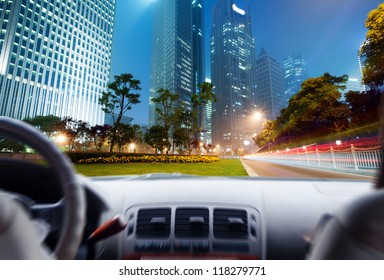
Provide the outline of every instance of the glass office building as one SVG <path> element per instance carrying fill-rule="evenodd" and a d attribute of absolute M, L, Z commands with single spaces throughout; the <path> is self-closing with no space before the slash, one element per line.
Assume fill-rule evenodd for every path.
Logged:
<path fill-rule="evenodd" d="M 212 121 L 212 129 L 213 145 L 219 145 L 227 152 L 232 154 L 236 154 L 244 148 L 244 142 L 251 140 L 252 136 L 255 131 L 252 121 L 252 117 L 255 107 L 255 42 L 252 34 L 250 14 L 237 6 L 233 0 L 219 0 L 214 7 L 212 15 L 213 20 L 213 24 L 211 32 L 211 74 L 212 82 L 215 86 L 214 92 L 217 98 L 217 102 L 213 104 Z"/>
<path fill-rule="evenodd" d="M 256 96 L 256 102 L 258 107 L 261 111 L 264 118 L 270 120 L 275 120 L 280 114 L 281 109 L 287 106 L 287 104 L 284 93 L 285 89 L 284 84 L 284 76 L 283 71 L 279 63 L 266 52 L 263 47 L 257 59 L 256 66 L 256 81 L 257 85 Z"/>
<path fill-rule="evenodd" d="M 295 53 L 297 54 L 292 54 L 287 57 L 284 61 L 284 70 L 285 92 L 285 98 L 287 102 L 290 98 L 300 90 L 302 84 L 308 77 L 307 65 L 306 58 L 300 53 Z"/>
<path fill-rule="evenodd" d="M 204 39 L 204 9 L 202 0 L 192 0 L 192 12 L 193 20 L 192 24 L 193 40 L 193 83 L 195 87 L 194 93 L 198 93 L 198 89 L 197 85 L 202 84 L 205 80 L 205 66 L 204 53 L 205 49 L 204 44 L 205 44 Z"/>
<path fill-rule="evenodd" d="M 202 0 L 162 0 L 154 3 L 155 7 L 153 17 L 152 55 L 151 60 L 150 94 L 149 109 L 149 126 L 154 125 L 157 121 L 155 106 L 151 99 L 155 97 L 158 89 L 163 88 L 180 95 L 180 101 L 189 103 L 192 94 L 197 92 L 197 84 L 204 82 L 204 40 L 203 19 L 204 17 Z"/>
<path fill-rule="evenodd" d="M 53 115 L 61 117 L 69 116 L 75 119 L 86 121 L 92 125 L 104 123 L 104 115 L 98 102 L 101 92 L 105 90 L 109 79 L 111 60 L 113 26 L 114 22 L 115 0 L 42 0 L 38 1 L 30 0 L 0 0 L 0 115 L 21 119 L 38 115 Z"/>

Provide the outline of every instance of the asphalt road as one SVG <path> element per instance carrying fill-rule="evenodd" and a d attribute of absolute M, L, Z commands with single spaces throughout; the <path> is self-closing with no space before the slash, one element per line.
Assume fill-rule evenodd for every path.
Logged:
<path fill-rule="evenodd" d="M 366 180 L 373 180 L 375 176 L 367 176 L 351 174 L 331 171 L 319 170 L 312 168 L 307 168 L 297 167 L 255 160 L 242 159 L 242 161 L 250 176 L 270 177 L 289 178 L 318 178 L 341 179 Z"/>

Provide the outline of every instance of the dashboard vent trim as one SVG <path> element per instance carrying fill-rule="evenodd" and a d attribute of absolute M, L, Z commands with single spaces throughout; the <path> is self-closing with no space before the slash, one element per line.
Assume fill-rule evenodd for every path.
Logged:
<path fill-rule="evenodd" d="M 181 238 L 204 238 L 209 236 L 209 208 L 200 208 L 176 208 L 175 225 L 175 236 Z"/>
<path fill-rule="evenodd" d="M 160 237 L 162 238 L 166 238 L 170 236 L 171 220 L 171 208 L 149 208 L 147 209 L 140 209 L 137 214 L 136 231 L 136 236 L 140 238 L 156 238 Z"/>
<path fill-rule="evenodd" d="M 230 209 L 218 208 L 214 209 L 213 218 L 213 233 L 215 238 L 222 239 L 247 239 L 249 235 L 248 224 L 248 215 L 246 210 L 238 209 Z"/>

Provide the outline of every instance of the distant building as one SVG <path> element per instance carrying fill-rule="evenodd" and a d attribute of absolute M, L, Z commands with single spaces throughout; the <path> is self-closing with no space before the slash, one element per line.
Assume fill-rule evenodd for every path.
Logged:
<path fill-rule="evenodd" d="M 267 53 L 263 47 L 256 61 L 256 82 L 257 86 L 256 91 L 256 101 L 257 107 L 261 110 L 264 117 L 269 120 L 274 120 L 279 116 L 281 109 L 286 106 L 286 100 L 284 92 L 284 76 L 283 71 L 279 63 L 269 55 Z"/>
<path fill-rule="evenodd" d="M 203 128 L 205 132 L 203 135 L 203 139 L 201 139 L 204 143 L 208 144 L 212 144 L 213 143 L 212 136 L 212 114 L 213 106 L 212 102 L 208 102 L 205 107 L 204 109 L 203 107 L 204 113 L 203 124 Z M 205 79 L 205 81 L 211 83 L 211 79 Z"/>
<path fill-rule="evenodd" d="M 104 123 L 105 124 L 112 126 L 113 126 L 114 123 L 113 118 L 111 114 L 105 114 L 105 118 Z M 133 117 L 123 116 L 120 122 L 120 123 L 125 124 L 131 124 L 132 120 L 133 122 Z"/>
<path fill-rule="evenodd" d="M 153 16 L 153 33 L 151 65 L 150 90 L 149 113 L 149 127 L 158 122 L 155 110 L 155 103 L 150 100 L 156 96 L 158 89 L 163 88 L 180 95 L 180 100 L 189 104 L 192 94 L 197 93 L 197 85 L 204 82 L 204 33 L 203 25 L 204 21 L 203 4 L 203 0 L 193 0 L 191 5 L 191 0 L 165 0 L 154 3 L 156 5 Z"/>
<path fill-rule="evenodd" d="M 302 82 L 308 79 L 308 72 L 306 58 L 300 53 L 296 53 L 298 54 L 293 54 L 288 56 L 284 61 L 284 71 L 285 93 L 285 98 L 287 102 L 290 98 L 300 90 Z"/>
<path fill-rule="evenodd" d="M 255 45 L 254 38 L 252 34 L 250 13 L 238 7 L 233 0 L 218 0 L 214 6 L 212 15 L 211 46 L 211 74 L 212 82 L 215 87 L 214 91 L 217 98 L 217 102 L 213 104 L 212 121 L 212 136 L 214 145 L 218 144 L 227 151 L 235 154 L 244 148 L 244 141 L 251 139 L 253 133 L 251 119 L 255 104 L 254 100 L 255 94 Z"/>
<path fill-rule="evenodd" d="M 92 125 L 104 123 L 104 114 L 98 102 L 101 92 L 105 90 L 109 79 L 111 63 L 112 41 L 114 22 L 115 0 L 88 0 L 68 1 L 46 0 L 42 1 L 24 0 L 0 2 L 0 115 L 21 119 L 38 115 L 53 115 L 61 117 L 69 116 L 76 119 L 88 122 Z"/>
<path fill-rule="evenodd" d="M 194 93 L 198 93 L 198 84 L 202 84 L 205 80 L 205 61 L 204 57 L 205 49 L 205 41 L 204 34 L 205 36 L 204 23 L 204 13 L 203 0 L 192 0 L 192 24 L 193 46 L 193 63 L 192 67 L 193 71 L 193 77 Z"/>
<path fill-rule="evenodd" d="M 362 85 L 361 91 L 365 91 L 369 88 L 366 85 L 362 84 L 363 76 L 363 63 L 364 59 L 360 54 L 358 51 L 358 61 L 360 73 L 361 83 L 361 87 Z"/>
<path fill-rule="evenodd" d="M 365 86 L 361 83 L 360 79 L 356 78 L 352 78 L 350 77 L 346 83 L 346 87 L 345 89 L 341 91 L 343 95 L 348 92 L 351 91 L 355 91 L 360 92 L 365 91 Z M 342 96 L 342 99 L 344 99 L 344 96 Z"/>

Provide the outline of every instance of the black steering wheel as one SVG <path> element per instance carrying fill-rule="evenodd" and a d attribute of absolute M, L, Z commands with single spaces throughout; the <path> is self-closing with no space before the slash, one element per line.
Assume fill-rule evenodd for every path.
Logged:
<path fill-rule="evenodd" d="M 31 232 L 33 228 L 31 221 L 18 204 L 13 201 L 12 197 L 3 191 L 0 191 L 0 258 L 7 259 L 7 251 L 13 251 L 10 258 L 14 259 L 35 258 L 43 258 L 72 259 L 76 256 L 82 237 L 85 223 L 85 198 L 84 191 L 79 182 L 76 176 L 70 161 L 63 153 L 61 153 L 51 141 L 37 129 L 21 121 L 6 117 L 0 116 L 0 136 L 23 142 L 31 147 L 41 153 L 51 166 L 52 170 L 57 176 L 59 183 L 58 185 L 52 185 L 52 188 L 62 188 L 58 191 L 63 193 L 63 203 L 64 207 L 63 222 L 60 233 L 59 240 L 52 254 L 45 254 L 37 251 L 45 251 L 36 239 L 34 241 Z M 24 241 L 25 237 L 29 242 Z"/>

